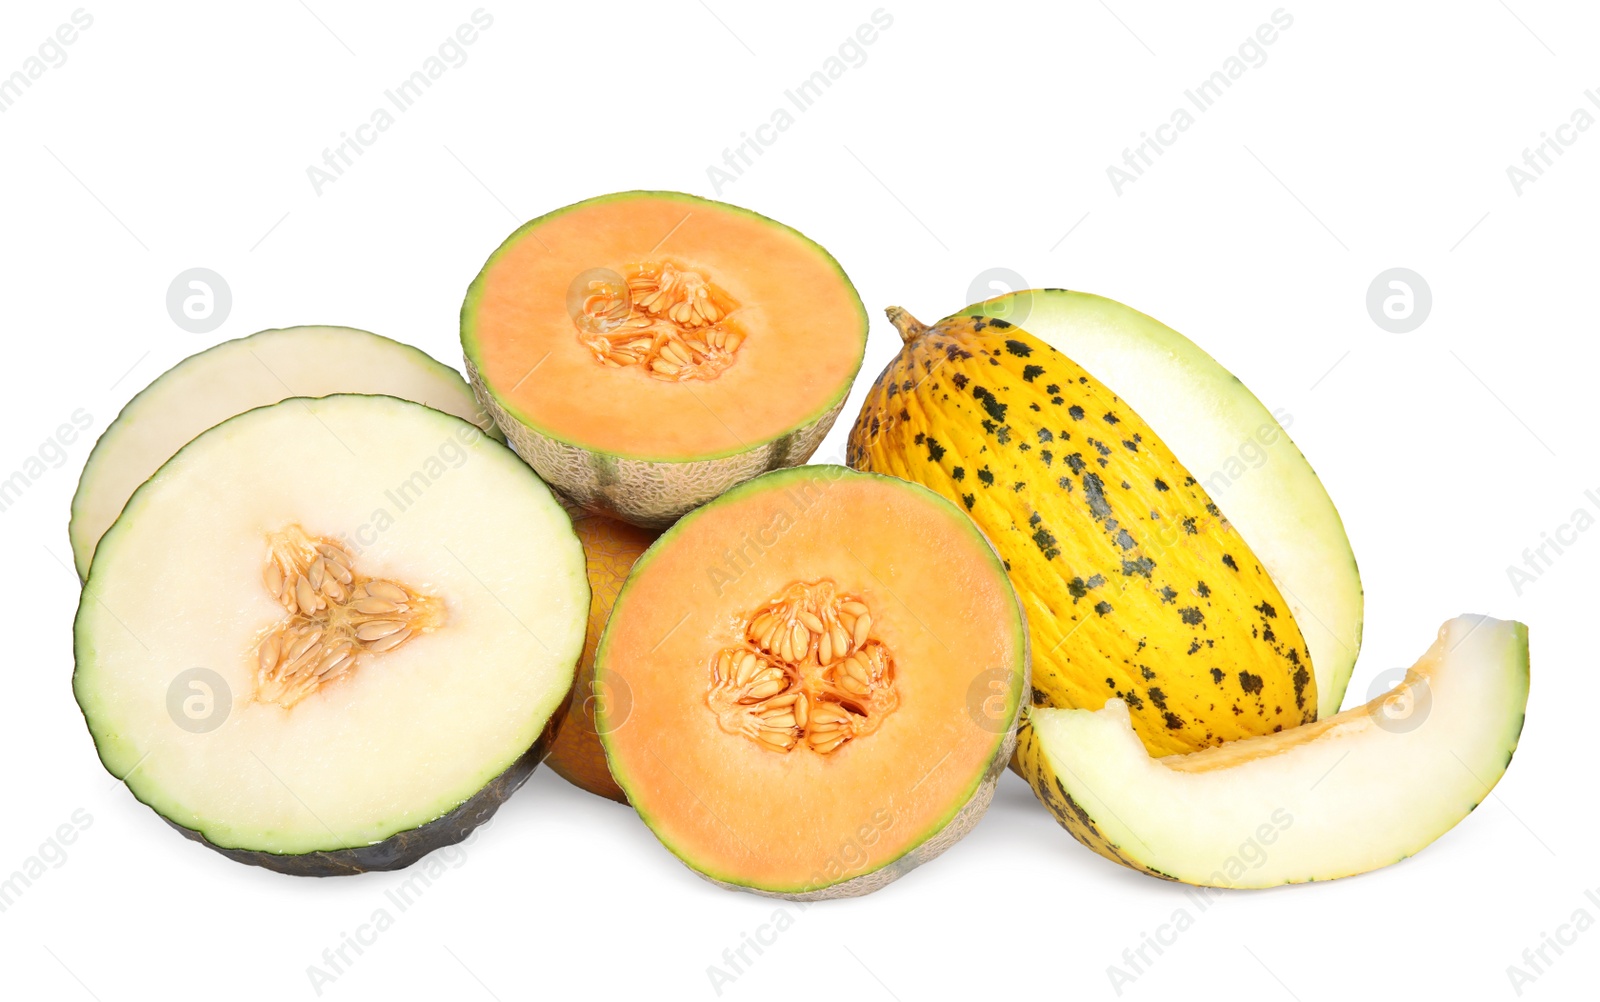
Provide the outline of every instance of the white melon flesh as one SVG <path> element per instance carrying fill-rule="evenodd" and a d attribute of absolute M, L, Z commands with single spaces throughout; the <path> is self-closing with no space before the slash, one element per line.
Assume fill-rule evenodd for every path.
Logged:
<path fill-rule="evenodd" d="M 79 578 L 86 578 L 96 544 L 137 487 L 184 445 L 205 430 L 244 411 L 295 396 L 318 397 L 336 393 L 384 394 L 422 403 L 473 422 L 498 438 L 492 422 L 477 404 L 462 375 L 418 349 L 365 331 L 342 327 L 306 326 L 264 331 L 217 345 L 190 357 L 165 372 L 129 402 L 101 436 L 87 460 L 73 503 L 69 534 Z"/>
<path fill-rule="evenodd" d="M 1510 762 L 1522 727 L 1529 682 L 1527 631 L 1523 624 L 1465 615 L 1444 625 L 1437 640 L 1397 688 L 1365 705 L 1293 730 L 1231 743 L 1191 754 L 1152 759 L 1132 730 L 1125 703 L 1113 698 L 1100 710 L 1034 709 L 1031 722 L 1049 777 L 1035 777 L 1035 789 L 1075 835 L 1093 827 L 1089 844 L 1120 861 L 1191 884 L 1247 888 L 1335 878 L 1371 870 L 1409 857 L 1453 827 L 1487 796 Z"/>
<path fill-rule="evenodd" d="M 440 818 L 471 798 L 533 748 L 568 692 L 586 628 L 588 591 L 582 547 L 551 491 L 508 449 L 457 417 L 387 396 L 339 395 L 282 401 L 229 419 L 186 445 L 137 491 L 99 545 L 76 620 L 74 690 L 105 766 L 156 812 L 219 847 L 273 854 L 328 852 L 374 845 Z M 263 579 L 269 539 L 293 526 L 348 547 L 357 574 L 399 583 L 438 600 L 434 625 L 392 650 L 358 654 L 353 669 L 289 707 L 260 699 L 258 646 L 289 615 Z M 225 700 L 220 727 L 191 729 L 172 708 L 174 679 L 196 667 L 216 674 L 227 694 L 180 682 L 179 698 Z"/>
<path fill-rule="evenodd" d="M 1149 316 L 1101 296 L 1059 289 L 1037 289 L 1013 293 L 968 307 L 963 313 L 1004 318 L 1042 339 L 1097 377 L 1140 415 L 1212 497 L 1284 594 L 1308 647 L 1318 690 L 1319 716 L 1337 714 L 1361 644 L 1363 597 L 1357 566 L 1340 517 L 1317 476 L 1276 418 L 1239 380 L 1192 341 Z"/>

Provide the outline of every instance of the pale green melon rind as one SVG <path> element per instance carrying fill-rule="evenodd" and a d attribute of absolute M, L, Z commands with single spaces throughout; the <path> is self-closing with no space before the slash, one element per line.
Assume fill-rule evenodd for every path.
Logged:
<path fill-rule="evenodd" d="M 539 741 L 487 784 L 449 813 L 370 845 L 334 850 L 317 850 L 295 855 L 223 847 L 211 842 L 204 834 L 163 817 L 167 824 L 184 836 L 234 861 L 294 876 L 335 876 L 403 869 L 438 849 L 466 840 L 476 828 L 487 823 L 500 806 L 530 778 L 553 744 L 554 726 L 547 725 Z"/>
<path fill-rule="evenodd" d="M 471 390 L 460 372 L 413 346 L 360 329 L 336 326 L 304 326 L 266 330 L 220 343 L 188 357 L 169 368 L 129 400 L 97 440 L 86 461 L 72 501 L 68 533 L 76 570 L 81 581 L 87 577 L 95 547 L 107 526 L 100 524 L 104 516 L 90 511 L 93 492 L 100 490 L 99 473 L 119 452 L 137 442 L 141 417 L 147 409 L 162 406 L 167 394 L 181 395 L 186 382 L 204 380 L 214 366 L 227 364 L 228 357 L 242 350 L 249 351 L 265 342 L 290 338 L 312 342 L 323 339 L 331 348 L 335 343 L 356 337 L 382 347 L 394 357 L 435 375 L 442 391 L 456 394 L 464 410 L 469 404 L 478 409 Z M 490 422 L 482 430 L 492 437 L 503 440 L 503 434 Z M 293 395 L 291 387 L 285 387 L 285 396 Z M 194 428 L 196 436 L 206 428 Z"/>
<path fill-rule="evenodd" d="M 1019 291 L 966 307 L 960 314 L 1005 318 L 1064 353 L 1103 382 L 1146 421 L 1222 509 L 1284 594 L 1308 647 L 1318 694 L 1319 718 L 1338 713 L 1362 642 L 1363 596 L 1358 567 L 1338 511 L 1306 459 L 1273 414 L 1237 378 L 1191 340 L 1149 316 L 1104 297 L 1059 288 Z M 1267 457 L 1252 469 L 1243 450 L 1260 448 Z M 1248 463 L 1240 476 L 1228 476 L 1229 463 Z"/>
<path fill-rule="evenodd" d="M 1455 827 L 1487 797 L 1508 769 L 1523 730 L 1530 679 L 1527 626 L 1480 617 L 1462 617 L 1447 623 L 1430 655 L 1460 662 L 1444 669 L 1457 676 L 1450 689 L 1435 688 L 1432 714 L 1442 713 L 1439 694 L 1452 690 L 1457 703 L 1482 713 L 1462 735 L 1443 735 L 1421 760 L 1403 754 L 1410 730 L 1373 725 L 1357 737 L 1320 736 L 1313 741 L 1329 743 L 1292 787 L 1293 796 L 1309 798 L 1321 787 L 1324 800 L 1359 797 L 1348 817 L 1299 805 L 1307 817 L 1288 812 L 1269 841 L 1246 847 L 1272 808 L 1287 806 L 1263 786 L 1263 772 L 1237 779 L 1237 795 L 1262 800 L 1251 810 L 1205 798 L 1205 779 L 1221 773 L 1189 774 L 1185 790 L 1139 747 L 1120 700 L 1098 711 L 1033 707 L 1029 718 L 1043 758 L 1035 791 L 1072 835 L 1103 854 L 1157 876 L 1200 886 L 1247 889 L 1338 879 L 1384 867 L 1414 856 Z M 1359 750 L 1335 741 L 1394 741 L 1394 754 L 1357 754 L 1351 766 L 1343 763 Z M 1302 745 L 1236 768 L 1247 769 L 1306 753 Z M 1146 785 L 1152 772 L 1168 782 L 1159 787 Z M 1353 780 L 1351 771 L 1365 768 L 1372 774 Z M 1415 731 L 1423 735 L 1432 718 L 1424 718 Z M 1346 716 L 1370 712 L 1364 707 L 1346 711 Z M 1317 847 L 1310 862 L 1306 844 Z"/>
<path fill-rule="evenodd" d="M 435 421 L 443 435 L 454 437 L 461 426 L 476 429 L 471 446 L 483 460 L 498 464 L 528 486 L 530 504 L 570 530 L 570 546 L 565 554 L 553 554 L 543 573 L 565 572 L 566 585 L 583 598 L 577 607 L 586 612 L 589 588 L 581 544 L 559 499 L 511 450 L 470 422 L 411 401 L 378 394 L 338 394 L 319 398 L 292 398 L 246 411 L 212 427 L 189 442 L 137 489 L 101 541 L 83 589 L 74 623 L 74 695 L 103 766 L 139 800 L 188 837 L 240 861 L 296 875 L 336 875 L 405 866 L 434 849 L 461 841 L 523 783 L 547 751 L 556 718 L 565 701 L 583 644 L 583 627 L 575 628 L 568 650 L 555 652 L 556 661 L 570 665 L 566 688 L 552 690 L 530 716 L 524 734 L 511 742 L 501 760 L 486 762 L 461 788 L 432 803 L 402 811 L 384 823 L 388 836 L 363 845 L 345 845 L 326 832 L 315 833 L 299 844 L 284 844 L 270 851 L 259 850 L 223 823 L 211 823 L 143 782 L 138 768 L 144 756 L 128 736 L 96 728 L 98 705 L 94 690 L 95 673 L 113 668 L 104 664 L 93 639 L 100 630 L 125 629 L 114 613 L 97 599 L 96 574 L 114 573 L 118 540 L 135 527 L 152 494 L 151 485 L 190 461 L 203 462 L 206 450 L 239 423 L 265 419 L 267 412 L 290 403 L 312 407 L 356 399 L 390 405 Z"/>
<path fill-rule="evenodd" d="M 922 485 L 881 474 L 822 464 L 777 469 L 740 484 L 717 499 L 691 512 L 662 534 L 636 561 L 615 602 L 611 622 L 617 621 L 616 610 L 623 609 L 635 578 L 693 521 L 713 514 L 717 506 L 760 491 L 786 489 L 793 481 L 816 476 L 822 466 L 830 466 L 837 476 L 872 477 L 927 498 L 953 522 L 982 542 L 995 574 L 1013 596 L 1016 611 L 1011 626 L 1019 657 L 1020 678 L 1008 693 L 1006 728 L 997 734 L 992 757 L 946 814 L 926 826 L 901 854 L 874 870 L 831 884 L 764 887 L 704 868 L 693 859 L 691 849 L 676 845 L 663 836 L 655 818 L 645 810 L 631 788 L 634 782 L 614 753 L 608 735 L 615 730 L 607 724 L 604 704 L 597 714 L 597 727 L 610 771 L 636 811 L 666 849 L 699 876 L 721 887 L 796 901 L 812 901 L 858 896 L 877 890 L 944 852 L 966 835 L 988 809 L 999 776 L 1005 771 L 1015 749 L 1017 728 L 1030 682 L 1031 646 L 1021 601 L 1012 587 L 1002 558 L 975 524 L 949 500 Z M 597 684 L 605 682 L 611 629 L 609 621 L 595 652 L 595 676 Z"/>

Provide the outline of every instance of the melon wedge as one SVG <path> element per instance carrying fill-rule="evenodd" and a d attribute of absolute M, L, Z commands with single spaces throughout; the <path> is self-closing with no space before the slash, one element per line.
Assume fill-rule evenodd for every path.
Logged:
<path fill-rule="evenodd" d="M 867 329 L 866 313 L 851 283 L 829 253 L 797 231 L 746 209 L 674 192 L 631 191 L 595 198 L 551 212 L 522 226 L 495 251 L 468 290 L 461 316 L 462 341 L 472 386 L 521 456 L 551 484 L 589 510 L 649 527 L 662 528 L 689 509 L 764 471 L 805 462 L 831 426 L 862 363 Z"/>
<path fill-rule="evenodd" d="M 344 327 L 308 326 L 264 331 L 217 345 L 190 357 L 165 372 L 131 400 L 100 437 L 87 460 L 73 502 L 69 532 L 78 576 L 85 579 L 97 542 L 135 490 L 184 444 L 209 428 L 244 411 L 295 396 L 318 397 L 334 393 L 384 394 L 418 402 L 474 422 L 498 438 L 491 419 L 480 410 L 460 373 L 417 349 L 368 332 Z"/>
<path fill-rule="evenodd" d="M 1020 740 L 1018 757 L 1037 796 L 1078 840 L 1112 860 L 1153 875 L 1203 886 L 1254 888 L 1343 877 L 1389 865 L 1416 853 L 1456 825 L 1488 795 L 1508 766 L 1522 730 L 1529 684 L 1527 628 L 1519 623 L 1465 615 L 1443 625 L 1435 642 L 1396 688 L 1366 704 L 1318 722 L 1181 756 L 1151 759 L 1132 730 L 1124 702 L 1112 699 L 1101 710 L 1034 709 Z"/>
<path fill-rule="evenodd" d="M 966 833 L 985 811 L 1010 754 L 1028 672 L 1027 636 L 1018 599 L 993 548 L 960 509 L 919 485 L 835 466 L 805 466 L 756 478 L 683 518 L 641 556 L 616 603 L 600 644 L 594 673 L 600 686 L 632 693 L 629 706 L 608 699 L 596 714 L 611 773 L 661 842 L 696 872 L 724 886 L 805 900 L 862 894 L 877 889 L 945 850 Z"/>
<path fill-rule="evenodd" d="M 566 697 L 583 640 L 588 598 L 581 547 L 551 491 L 505 447 L 462 419 L 388 396 L 335 395 L 318 399 L 294 398 L 228 419 L 187 444 L 136 491 L 98 547 L 76 616 L 74 691 L 105 768 L 182 833 L 240 861 L 294 874 L 329 875 L 399 867 L 465 837 L 526 779 L 547 748 L 550 725 Z"/>
<path fill-rule="evenodd" d="M 1338 713 L 1361 643 L 1363 596 L 1357 565 L 1339 515 L 1315 473 L 1275 416 L 1236 378 L 1195 343 L 1155 319 L 1111 299 L 1060 289 L 1036 289 L 1016 292 L 967 307 L 962 313 L 1002 318 L 1026 329 L 1095 375 L 1158 432 L 1173 454 L 1195 477 L 1247 543 L 1283 593 L 1309 649 L 1318 691 L 1318 713 L 1325 718 Z"/>

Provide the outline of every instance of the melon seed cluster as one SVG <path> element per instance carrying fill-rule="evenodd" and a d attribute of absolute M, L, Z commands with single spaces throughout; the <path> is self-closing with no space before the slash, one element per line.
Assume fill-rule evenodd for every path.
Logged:
<path fill-rule="evenodd" d="M 668 381 L 712 380 L 732 364 L 745 336 L 729 317 L 739 306 L 731 297 L 700 274 L 666 261 L 630 265 L 624 287 L 601 279 L 590 281 L 581 316 L 575 317 L 581 341 L 594 352 L 597 362 L 610 367 L 644 366 L 650 376 Z"/>
<path fill-rule="evenodd" d="M 395 582 L 366 577 L 355 570 L 353 553 L 334 540 L 314 537 L 292 524 L 269 538 L 269 554 L 262 574 L 265 586 L 290 614 L 259 642 L 255 700 L 289 708 L 328 683 L 353 671 L 362 654 L 378 654 L 396 649 L 418 633 L 436 627 L 442 620 L 443 604 Z"/>
<path fill-rule="evenodd" d="M 870 637 L 873 620 L 867 605 L 859 597 L 839 595 L 833 581 L 795 582 L 747 618 L 742 646 L 719 651 L 712 663 L 712 683 L 706 700 L 724 731 L 745 736 L 771 751 L 787 752 L 802 744 L 819 754 L 829 754 L 850 740 L 873 732 L 898 704 L 892 657 L 886 646 Z"/>

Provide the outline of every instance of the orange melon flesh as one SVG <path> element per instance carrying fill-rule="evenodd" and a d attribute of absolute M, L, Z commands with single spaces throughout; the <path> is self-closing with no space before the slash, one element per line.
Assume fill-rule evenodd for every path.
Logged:
<path fill-rule="evenodd" d="M 469 292 L 463 311 L 463 341 L 471 364 L 505 410 L 537 432 L 578 447 L 616 457 L 661 462 L 707 459 L 737 454 L 781 437 L 821 416 L 843 398 L 860 364 L 867 329 L 860 301 L 834 259 L 793 229 L 751 212 L 720 203 L 667 192 L 630 192 L 589 200 L 536 219 L 512 235 L 491 258 Z M 732 365 L 715 378 L 676 383 L 650 377 L 643 369 L 605 367 L 581 341 L 567 303 L 568 287 L 585 271 L 604 267 L 620 273 L 631 264 L 662 259 L 705 275 L 738 303 L 737 319 L 746 336 Z"/>
<path fill-rule="evenodd" d="M 656 537 L 656 533 L 598 515 L 575 518 L 572 526 L 583 546 L 590 592 L 587 632 L 566 712 L 557 730 L 545 763 L 567 781 L 591 793 L 625 804 L 627 799 L 610 774 L 596 728 L 596 711 L 608 700 L 630 700 L 630 693 L 607 691 L 594 683 L 594 658 L 605 625 L 631 567 Z"/>
<path fill-rule="evenodd" d="M 717 882 L 791 896 L 834 896 L 825 889 L 861 878 L 853 894 L 878 886 L 955 841 L 950 832 L 931 853 L 926 845 L 977 797 L 979 814 L 1015 740 L 1011 731 L 1027 679 L 1027 642 L 1020 607 L 997 555 L 971 521 L 953 505 L 916 484 L 829 466 L 807 466 L 765 474 L 686 516 L 636 563 L 601 642 L 595 673 L 603 683 L 624 680 L 633 700 L 627 718 L 601 727 L 612 774 L 664 844 L 693 868 Z M 824 756 L 802 745 L 783 753 L 721 728 L 707 704 L 712 662 L 719 650 L 740 645 L 745 618 L 793 582 L 826 580 L 863 599 L 872 611 L 872 635 L 893 654 L 898 705 L 877 728 Z M 1003 703 L 986 707 L 984 701 L 998 693 Z"/>

